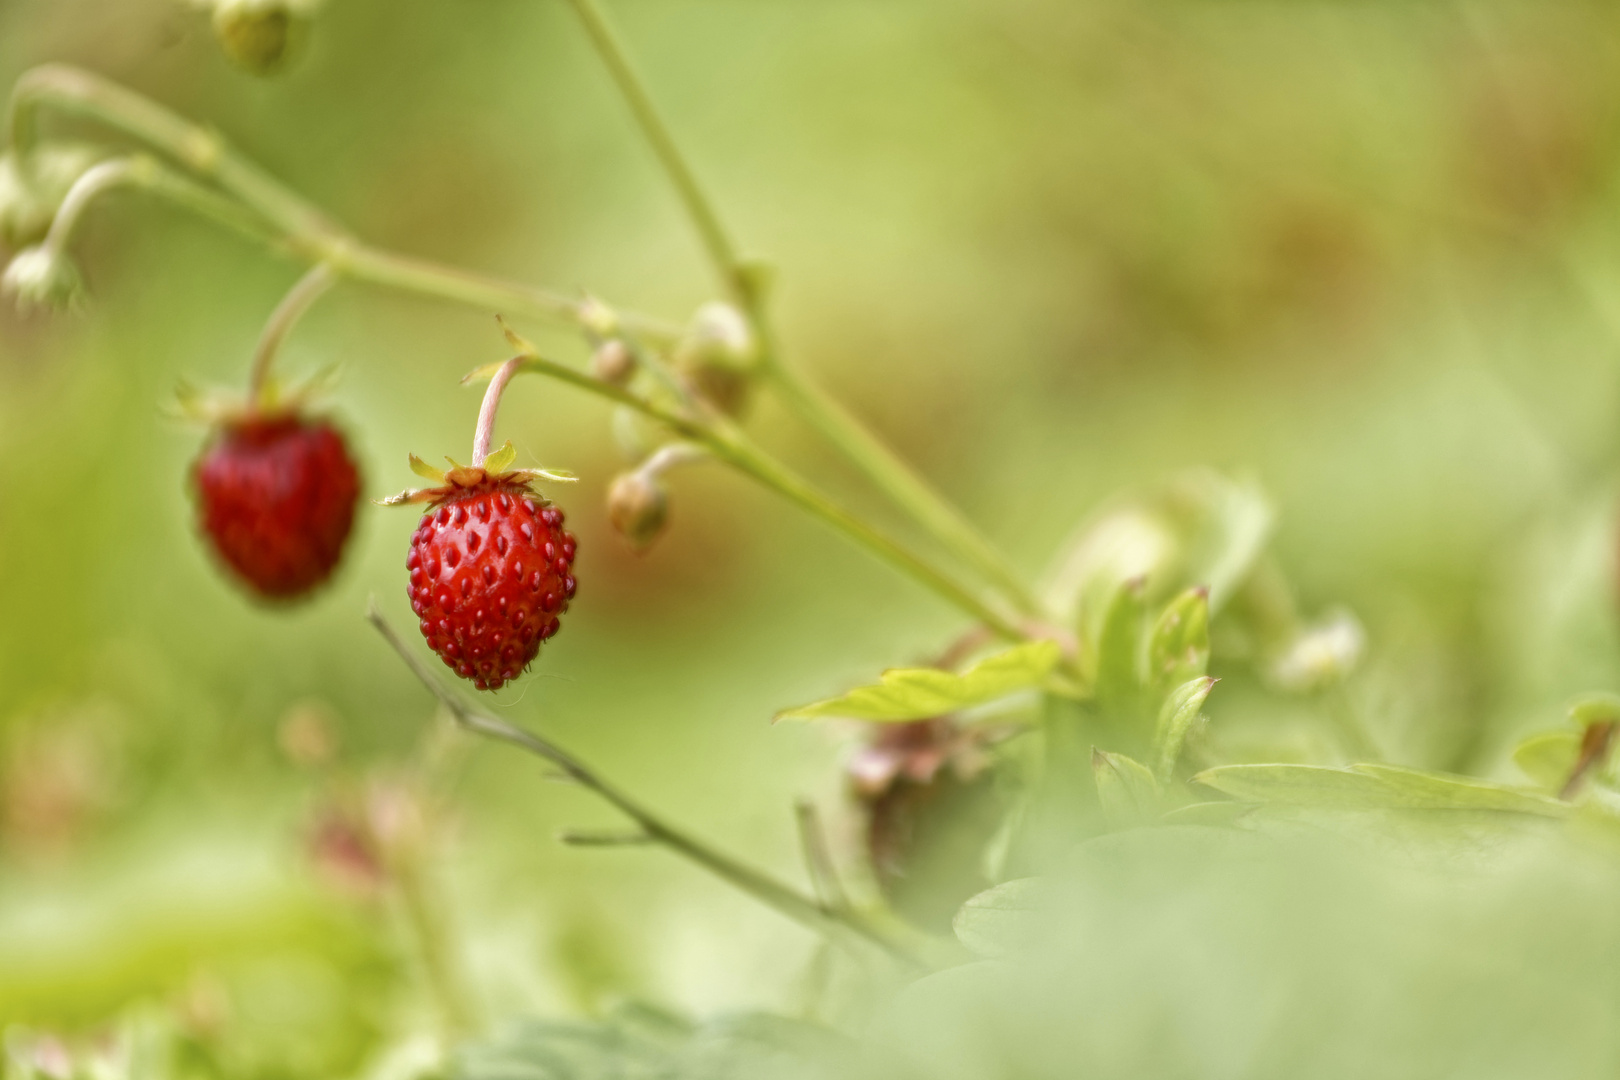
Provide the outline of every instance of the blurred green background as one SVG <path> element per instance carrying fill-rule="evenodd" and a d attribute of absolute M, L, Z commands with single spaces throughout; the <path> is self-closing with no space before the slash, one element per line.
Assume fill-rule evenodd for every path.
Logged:
<path fill-rule="evenodd" d="M 1512 736 L 1555 723 L 1572 692 L 1620 687 L 1612 569 L 1620 324 L 1620 9 L 1598 2 L 1139 3 L 1132 0 L 877 0 L 816 3 L 624 0 L 613 8 L 675 128 L 746 248 L 778 266 L 777 304 L 789 357 L 842 397 L 1036 575 L 1076 522 L 1108 495 L 1201 463 L 1257 478 L 1280 510 L 1275 550 L 1309 613 L 1344 604 L 1366 625 L 1370 655 L 1354 691 L 1406 763 L 1503 775 Z M 184 477 L 203 435 L 163 413 L 178 380 L 239 387 L 260 325 L 299 269 L 166 208 L 122 195 L 96 208 L 77 248 L 94 300 L 84 317 L 0 317 L 0 1024 L 87 1025 L 137 1000 L 193 1001 L 217 980 L 264 1035 L 260 1073 L 350 1073 L 418 1002 L 412 949 L 372 902 L 337 891 L 309 865 L 309 823 L 334 783 L 291 765 L 277 740 L 294 714 L 326 716 L 350 779 L 395 769 L 430 726 L 432 705 L 360 617 L 369 593 L 406 627 L 403 560 L 414 512 L 366 508 L 341 579 L 307 607 L 272 611 L 249 604 L 212 568 L 194 533 Z M 208 124 L 373 242 L 682 319 L 715 291 L 691 231 L 566 7 L 551 0 L 330 0 L 298 65 L 266 81 L 230 67 L 200 14 L 168 0 L 0 0 L 0 85 L 45 60 L 83 64 Z M 620 464 L 601 403 L 536 379 L 514 385 L 501 420 L 525 462 L 575 470 L 583 483 L 559 496 L 580 536 L 580 599 L 530 677 L 496 699 L 504 715 L 539 726 L 655 805 L 759 863 L 798 879 L 791 800 L 839 801 L 838 732 L 768 723 L 773 712 L 931 653 L 961 629 L 953 612 L 748 483 L 711 467 L 677 475 L 670 535 L 638 558 L 606 529 L 602 492 Z M 451 831 L 432 870 L 485 1014 L 580 1013 L 631 997 L 698 1014 L 796 1003 L 812 938 L 664 853 L 560 848 L 555 827 L 614 824 L 613 815 L 514 754 L 474 748 L 454 787 Z M 281 360 L 289 373 L 342 363 L 333 406 L 358 445 L 370 498 L 411 485 L 405 455 L 465 454 L 478 399 L 455 381 L 505 348 L 487 314 L 344 283 L 299 326 Z M 774 449 L 881 513 L 811 436 L 765 400 L 750 424 Z M 580 355 L 572 338 L 523 325 L 557 355 Z"/>

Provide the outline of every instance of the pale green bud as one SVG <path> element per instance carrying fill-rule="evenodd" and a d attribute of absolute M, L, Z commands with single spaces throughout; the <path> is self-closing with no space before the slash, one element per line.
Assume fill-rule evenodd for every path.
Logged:
<path fill-rule="evenodd" d="M 13 297 L 19 308 L 25 311 L 37 307 L 64 309 L 76 306 L 84 296 L 83 280 L 76 266 L 68 257 L 42 246 L 35 246 L 23 250 L 16 255 L 0 277 L 0 292 Z"/>

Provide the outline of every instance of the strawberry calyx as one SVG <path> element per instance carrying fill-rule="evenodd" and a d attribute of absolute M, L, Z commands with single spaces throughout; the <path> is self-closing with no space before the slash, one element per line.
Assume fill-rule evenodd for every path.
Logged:
<path fill-rule="evenodd" d="M 425 479 L 436 481 L 435 486 L 407 490 L 377 501 L 377 505 L 392 506 L 420 503 L 439 503 L 461 495 L 500 488 L 522 489 L 527 493 L 535 481 L 566 483 L 576 482 L 577 478 L 566 472 L 542 468 L 528 469 L 511 469 L 516 457 L 516 451 L 509 439 L 501 448 L 487 455 L 480 465 L 465 466 L 446 456 L 451 467 L 447 470 L 435 467 L 414 454 L 409 456 L 411 470 Z"/>

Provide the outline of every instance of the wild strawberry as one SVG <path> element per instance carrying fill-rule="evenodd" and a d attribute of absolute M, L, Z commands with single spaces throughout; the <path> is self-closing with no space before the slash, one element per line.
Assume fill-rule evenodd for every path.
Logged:
<path fill-rule="evenodd" d="M 474 467 L 452 464 L 449 471 L 435 469 L 413 455 L 410 462 L 416 474 L 442 482 L 440 486 L 402 493 L 385 503 L 431 502 L 414 535 L 405 565 L 409 573 L 408 593 L 424 638 L 445 663 L 480 689 L 495 690 L 516 677 L 537 657 L 541 644 L 556 633 L 578 585 L 572 572 L 577 540 L 563 528 L 564 513 L 532 491 L 533 479 L 570 480 L 569 476 L 540 470 L 511 470 L 516 453 L 509 441 L 493 455 L 487 451 L 500 396 L 518 363 L 503 364 L 486 393 L 474 445 Z"/>
<path fill-rule="evenodd" d="M 336 567 L 351 529 L 361 482 L 342 435 L 327 421 L 307 419 L 295 411 L 247 414 L 225 419 L 193 469 L 200 527 L 222 561 L 253 591 L 268 599 L 282 600 L 303 596 L 325 581 Z"/>
<path fill-rule="evenodd" d="M 423 516 L 405 563 L 410 574 L 408 591 L 424 637 L 445 663 L 480 689 L 496 689 L 516 677 L 537 656 L 542 642 L 555 634 L 577 588 L 571 569 L 577 542 L 563 527 L 563 512 L 538 499 L 526 483 L 510 474 L 490 476 L 480 469 L 455 469 L 448 474 L 451 484 L 431 512 Z"/>

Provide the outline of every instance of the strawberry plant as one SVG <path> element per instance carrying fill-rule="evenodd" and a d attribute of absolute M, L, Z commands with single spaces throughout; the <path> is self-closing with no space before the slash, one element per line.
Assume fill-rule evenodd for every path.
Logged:
<path fill-rule="evenodd" d="M 396 632 L 397 614 L 373 598 L 365 617 L 446 722 L 365 780 L 343 772 L 326 720 L 301 712 L 283 728 L 282 750 L 316 792 L 310 859 L 374 908 L 330 936 L 353 946 L 360 1050 L 264 1063 L 201 982 L 180 999 L 117 1001 L 78 1027 L 20 1023 L 7 1035 L 7 1077 L 355 1075 L 493 1080 L 507 1077 L 1609 1075 L 1620 1059 L 1603 1021 L 1614 997 L 1608 907 L 1620 878 L 1620 700 L 1598 690 L 1569 702 L 1564 723 L 1524 738 L 1510 753 L 1516 774 L 1404 755 L 1358 685 L 1370 635 L 1346 608 L 1305 613 L 1274 542 L 1277 507 L 1255 481 L 1201 468 L 1131 488 L 1092 511 L 1036 578 L 793 361 L 766 263 L 745 257 L 598 0 L 568 3 L 680 203 L 710 265 L 717 292 L 683 322 L 371 245 L 214 131 L 91 71 L 53 63 L 17 79 L 0 177 L 0 238 L 15 248 L 0 283 L 21 309 L 84 310 L 90 295 L 73 253 L 88 211 L 114 190 L 149 195 L 298 263 L 304 271 L 262 329 L 242 401 L 181 390 L 178 411 L 213 428 L 191 477 L 200 529 L 213 554 L 256 598 L 309 598 L 338 571 L 355 522 L 382 506 L 425 504 L 402 568 L 366 584 L 393 604 L 403 590 L 423 641 Z M 775 723 L 840 732 L 848 747 L 837 796 L 795 804 L 800 875 L 739 856 L 563 746 L 542 709 L 513 720 L 538 673 L 573 679 L 566 654 L 541 648 L 608 589 L 579 591 L 580 541 L 548 494 L 574 475 L 518 463 L 518 442 L 494 443 L 497 411 L 519 376 L 534 376 L 607 402 L 628 466 L 580 486 L 601 489 L 608 523 L 636 553 L 684 528 L 671 508 L 676 469 L 723 469 L 791 506 L 952 610 L 954 635 L 923 660 L 904 647 L 873 656 L 862 679 L 814 673 L 826 696 L 798 704 L 782 693 Z M 619 823 L 558 833 L 571 847 L 664 849 L 814 935 L 815 951 L 792 980 L 804 999 L 695 1020 L 635 1000 L 575 1018 L 501 1006 L 479 989 L 450 897 L 460 761 L 474 743 L 466 734 L 518 751 L 601 802 Z M 487 382 L 468 463 L 408 461 L 429 486 L 367 504 L 349 441 L 311 403 L 324 378 L 286 385 L 272 371 L 281 346 L 310 307 L 342 280 L 451 303 L 497 319 L 504 353 L 466 374 L 446 359 L 444 384 Z M 320 28 L 315 4 L 216 0 L 208 17 L 228 58 L 256 76 L 282 71 Z M 765 435 L 785 415 L 816 435 L 822 456 L 800 468 Z M 581 358 L 540 347 L 506 321 L 568 334 Z M 394 926 L 415 960 L 403 974 L 371 936 Z M 834 580 L 825 586 L 855 623 L 872 603 Z M 459 677 L 493 697 L 466 695 L 426 661 L 423 644 Z M 61 118 L 76 119 L 102 142 L 55 140 Z M 278 605 L 252 612 L 265 621 L 305 617 Z M 629 643 L 613 652 L 616 671 L 639 662 Z M 717 771 L 701 782 L 725 791 L 740 779 Z M 863 482 L 869 499 L 846 494 L 839 476 Z M 372 983 L 407 986 L 400 1006 Z M 1524 912 L 1559 914 L 1526 931 Z"/>

